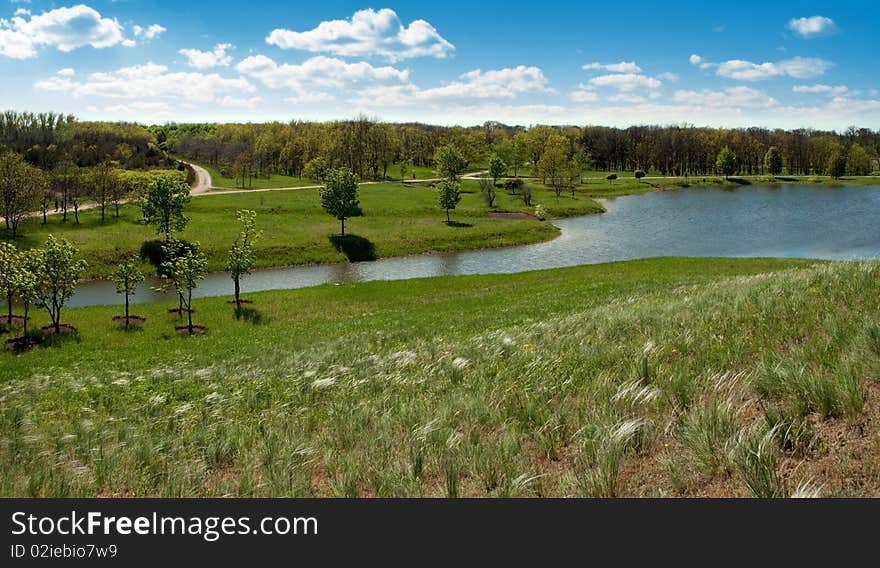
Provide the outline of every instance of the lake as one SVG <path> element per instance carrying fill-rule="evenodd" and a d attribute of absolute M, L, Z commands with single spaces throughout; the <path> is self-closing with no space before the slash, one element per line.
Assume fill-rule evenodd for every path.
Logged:
<path fill-rule="evenodd" d="M 561 235 L 552 241 L 531 245 L 456 253 L 429 254 L 356 263 L 258 270 L 242 280 L 243 294 L 265 290 L 298 288 L 322 284 L 487 273 L 507 273 L 662 256 L 760 257 L 815 258 L 841 260 L 880 258 L 880 187 L 853 186 L 839 187 L 793 185 L 773 187 L 742 187 L 736 190 L 690 189 L 657 192 L 601 200 L 608 213 L 553 221 L 561 230 Z M 68 305 L 81 306 L 123 303 L 112 283 L 99 281 L 82 284 Z M 232 295 L 232 282 L 227 274 L 210 274 L 193 294 L 197 297 Z M 133 302 L 175 301 L 177 295 L 152 292 L 149 282 L 141 286 Z"/>

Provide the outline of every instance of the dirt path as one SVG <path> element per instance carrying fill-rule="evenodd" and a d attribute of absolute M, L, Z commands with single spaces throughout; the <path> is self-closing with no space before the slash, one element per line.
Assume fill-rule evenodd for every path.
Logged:
<path fill-rule="evenodd" d="M 212 181 L 209 172 L 200 166 L 189 162 L 183 162 L 192 168 L 196 175 L 196 179 L 191 189 L 190 194 L 193 195 L 205 194 L 211 192 L 212 188 Z"/>

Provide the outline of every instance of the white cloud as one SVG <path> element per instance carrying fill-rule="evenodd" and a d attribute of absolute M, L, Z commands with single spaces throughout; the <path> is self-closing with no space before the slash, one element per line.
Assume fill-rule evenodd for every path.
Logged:
<path fill-rule="evenodd" d="M 178 52 L 185 56 L 189 66 L 198 69 L 206 69 L 221 66 L 229 66 L 233 60 L 232 56 L 227 54 L 227 50 L 235 48 L 232 44 L 225 43 L 215 45 L 212 51 L 202 51 L 195 49 L 182 49 Z"/>
<path fill-rule="evenodd" d="M 706 89 L 700 91 L 686 90 L 680 90 L 675 92 L 672 98 L 674 102 L 698 107 L 725 108 L 765 109 L 779 106 L 779 101 L 762 91 L 743 86 L 726 88 L 722 91 Z"/>
<path fill-rule="evenodd" d="M 657 79 L 638 74 L 630 73 L 622 74 L 603 75 L 590 79 L 589 85 L 596 87 L 605 87 L 614 88 L 620 91 L 628 92 L 640 89 L 656 90 L 662 87 L 662 82 Z"/>
<path fill-rule="evenodd" d="M 383 67 L 375 67 L 366 62 L 348 63 L 339 59 L 322 56 L 313 57 L 300 64 L 278 64 L 269 57 L 261 55 L 247 57 L 237 64 L 236 70 L 260 81 L 272 89 L 288 88 L 300 97 L 321 89 L 352 90 L 369 87 L 379 84 L 407 84 L 409 79 L 409 71 L 387 66 Z"/>
<path fill-rule="evenodd" d="M 168 30 L 164 27 L 157 24 L 153 24 L 145 28 L 135 24 L 132 29 L 135 37 L 141 38 L 146 41 L 152 40 Z"/>
<path fill-rule="evenodd" d="M 58 71 L 57 70 L 57 75 L 65 77 L 70 77 L 75 75 L 75 70 L 72 68 L 63 68 Z"/>
<path fill-rule="evenodd" d="M 113 46 L 123 42 L 123 27 L 116 20 L 102 17 L 100 13 L 90 7 L 81 4 L 71 7 L 64 7 L 51 10 L 38 15 L 20 14 L 9 20 L 0 20 L 0 55 L 17 59 L 28 59 L 36 56 L 38 47 L 56 47 L 59 51 L 67 52 L 89 45 L 95 48 L 104 48 Z"/>
<path fill-rule="evenodd" d="M 252 93 L 257 89 L 244 78 L 228 78 L 215 74 L 205 74 L 193 72 L 169 72 L 167 67 L 150 62 L 142 65 L 122 68 L 109 72 L 93 74 L 82 80 L 74 80 L 69 76 L 57 75 L 35 83 L 34 88 L 39 91 L 59 92 L 76 97 L 100 97 L 132 100 L 144 104 L 154 99 L 203 102 L 216 102 L 221 95 L 232 93 Z"/>
<path fill-rule="evenodd" d="M 658 74 L 657 77 L 659 79 L 670 82 L 675 82 L 679 80 L 679 76 L 677 74 L 670 72 L 663 72 L 665 73 Z"/>
<path fill-rule="evenodd" d="M 792 88 L 792 91 L 796 93 L 825 94 L 839 96 L 848 93 L 849 91 L 848 87 L 844 86 L 833 86 L 822 84 L 817 84 L 815 85 L 797 85 Z"/>
<path fill-rule="evenodd" d="M 576 90 L 569 94 L 569 98 L 574 102 L 579 103 L 591 103 L 598 102 L 599 98 L 599 94 L 583 85 L 579 85 Z"/>
<path fill-rule="evenodd" d="M 781 77 L 788 77 L 802 79 L 814 78 L 823 74 L 832 66 L 831 62 L 818 58 L 796 57 L 776 62 L 755 63 L 750 61 L 737 59 L 725 61 L 717 64 L 709 62 L 697 55 L 691 55 L 690 60 L 691 64 L 698 66 L 703 70 L 717 66 L 716 75 L 727 78 L 746 81 L 758 81 Z"/>
<path fill-rule="evenodd" d="M 836 30 L 836 26 L 833 20 L 827 17 L 821 16 L 813 16 L 811 17 L 803 17 L 790 20 L 787 27 L 792 31 L 803 38 L 811 38 L 827 34 Z"/>
<path fill-rule="evenodd" d="M 247 98 L 241 98 L 229 96 L 227 95 L 217 101 L 220 106 L 224 107 L 241 108 L 254 109 L 263 104 L 263 98 L 258 96 Z"/>
<path fill-rule="evenodd" d="M 490 99 L 512 99 L 523 94 L 548 94 L 554 92 L 540 68 L 521 65 L 513 68 L 483 71 L 479 69 L 462 74 L 457 80 L 441 86 L 423 89 L 411 83 L 391 86 L 379 86 L 363 90 L 354 100 L 358 104 L 399 106 L 419 103 L 424 104 L 471 104 L 475 101 Z"/>
<path fill-rule="evenodd" d="M 266 39 L 266 43 L 286 49 L 298 49 L 313 52 L 322 52 L 340 56 L 355 56 L 359 57 L 378 56 L 393 61 L 422 56 L 445 58 L 454 51 L 454 46 L 441 36 L 431 24 L 424 20 L 415 20 L 405 27 L 394 11 L 386 8 L 376 11 L 369 9 L 356 12 L 350 20 L 340 20 L 324 21 L 312 30 L 299 32 L 283 29 L 274 29 Z"/>
<path fill-rule="evenodd" d="M 621 61 L 622 62 L 610 64 L 603 64 L 596 62 L 582 66 L 582 70 L 602 70 L 615 73 L 639 73 L 643 70 L 633 61 L 629 62 Z"/>

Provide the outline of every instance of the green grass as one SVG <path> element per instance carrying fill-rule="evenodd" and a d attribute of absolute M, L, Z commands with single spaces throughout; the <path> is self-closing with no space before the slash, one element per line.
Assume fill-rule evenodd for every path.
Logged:
<path fill-rule="evenodd" d="M 195 301 L 195 322 L 209 327 L 207 336 L 179 337 L 167 304 L 135 307 L 148 320 L 141 331 L 117 331 L 109 321 L 119 308 L 97 307 L 69 310 L 63 319 L 79 328 L 79 335 L 18 356 L 0 353 L 0 495 L 5 496 L 271 496 L 489 496 L 790 495 L 818 485 L 822 494 L 880 495 L 876 384 L 880 346 L 880 264 L 820 263 L 800 260 L 667 258 L 507 275 L 469 276 L 355 284 L 249 294 L 251 311 L 237 319 L 223 297 Z M 793 447 L 786 424 L 809 423 L 808 444 Z M 34 326 L 47 323 L 38 312 Z M 822 380 L 833 388 L 813 388 Z"/>
<path fill-rule="evenodd" d="M 462 201 L 452 215 L 455 225 L 447 225 L 434 189 L 393 183 L 361 186 L 360 199 L 363 215 L 346 221 L 346 232 L 366 240 L 364 247 L 371 248 L 377 258 L 421 253 L 507 246 L 550 240 L 559 234 L 552 224 L 532 218 L 493 218 L 478 192 L 476 181 L 465 181 Z M 186 211 L 192 220 L 180 237 L 190 241 L 199 241 L 208 255 L 210 271 L 223 270 L 228 249 L 238 233 L 235 210 L 245 208 L 257 211 L 257 225 L 265 234 L 256 246 L 257 268 L 300 264 L 343 262 L 350 259 L 346 253 L 337 249 L 330 237 L 339 233 L 339 223 L 322 210 L 317 188 L 299 190 L 200 196 L 192 199 Z M 46 226 L 33 218 L 23 229 L 19 244 L 24 247 L 40 246 L 49 234 L 70 239 L 89 263 L 88 277 L 102 277 L 109 274 L 121 254 L 139 251 L 143 241 L 156 238 L 154 229 L 142 223 L 139 208 L 127 204 L 118 220 L 110 214 L 103 226 L 97 210 L 83 211 L 80 216 L 82 224 L 62 223 L 59 215 L 51 215 Z M 585 196 L 556 198 L 546 191 L 537 192 L 533 203 L 547 203 L 548 213 L 586 214 L 603 211 L 600 206 Z M 520 198 L 500 190 L 497 211 L 531 212 L 534 208 L 525 207 Z"/>
<path fill-rule="evenodd" d="M 229 189 L 261 189 L 302 187 L 320 185 L 316 182 L 305 178 L 275 174 L 268 177 L 255 177 L 250 180 L 249 184 L 244 187 L 240 186 L 240 181 L 222 175 L 219 170 L 206 166 L 201 166 L 211 174 L 212 186 L 216 188 Z"/>

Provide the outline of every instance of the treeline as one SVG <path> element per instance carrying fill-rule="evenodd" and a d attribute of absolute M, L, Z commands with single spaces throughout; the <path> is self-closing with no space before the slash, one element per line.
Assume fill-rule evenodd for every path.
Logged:
<path fill-rule="evenodd" d="M 51 170 L 65 163 L 86 168 L 109 162 L 120 168 L 132 170 L 169 167 L 175 164 L 160 147 L 153 133 L 142 125 L 129 123 L 85 122 L 78 121 L 74 116 L 49 112 L 37 113 L 6 111 L 0 114 L 0 153 L 13 152 L 19 155 L 29 164 L 44 170 Z"/>
<path fill-rule="evenodd" d="M 757 128 L 729 129 L 683 126 L 636 126 L 624 129 L 595 126 L 534 126 L 528 129 L 489 121 L 478 127 L 440 127 L 414 123 L 400 124 L 385 123 L 362 116 L 349 121 L 248 124 L 177 124 L 150 127 L 162 149 L 215 167 L 244 186 L 250 178 L 282 174 L 322 180 L 326 170 L 347 166 L 361 178 L 384 179 L 393 164 L 408 163 L 417 166 L 434 166 L 436 151 L 446 145 L 456 146 L 468 164 L 488 165 L 492 157 L 498 156 L 514 176 L 527 166 L 537 166 L 549 147 L 565 161 L 576 161 L 590 169 L 605 171 L 642 171 L 675 176 L 720 175 L 716 156 L 727 146 L 736 155 L 735 175 L 767 175 L 767 154 L 773 147 L 782 159 L 782 172 L 791 175 L 831 175 L 834 163 L 850 163 L 849 175 L 865 175 L 879 169 L 880 132 L 852 127 L 841 133 L 808 129 L 788 130 Z"/>

